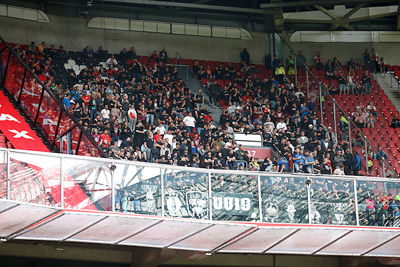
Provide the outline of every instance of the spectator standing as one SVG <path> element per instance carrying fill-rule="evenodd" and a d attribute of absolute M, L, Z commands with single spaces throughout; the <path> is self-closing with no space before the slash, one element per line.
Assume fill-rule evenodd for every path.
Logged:
<path fill-rule="evenodd" d="M 183 122 L 186 128 L 189 133 L 193 133 L 192 132 L 195 127 L 196 121 L 197 120 L 193 117 L 192 112 L 189 112 L 187 116 L 184 117 Z"/>
<path fill-rule="evenodd" d="M 271 54 L 269 51 L 265 56 L 264 61 L 266 69 L 268 69 L 268 70 L 272 68 L 272 59 Z"/>
<path fill-rule="evenodd" d="M 362 80 L 363 85 L 363 89 L 362 93 L 365 94 L 370 94 L 371 92 L 371 78 L 369 76 L 369 72 L 368 70 L 364 70 L 366 71 L 364 72 L 361 80 Z"/>
<path fill-rule="evenodd" d="M 168 55 L 165 48 L 163 48 L 159 53 L 158 59 L 159 61 L 164 63 L 165 64 L 169 63 L 168 62 Z"/>
<path fill-rule="evenodd" d="M 353 152 L 353 163 L 352 161 L 353 169 L 353 173 L 354 175 L 358 175 L 359 171 L 361 171 L 362 166 L 362 162 L 361 157 L 358 152 L 354 151 Z"/>
<path fill-rule="evenodd" d="M 244 48 L 240 54 L 241 61 L 244 61 L 248 66 L 250 63 L 250 56 L 246 48 Z"/>
<path fill-rule="evenodd" d="M 129 129 L 133 132 L 135 130 L 137 119 L 137 113 L 134 107 L 134 105 L 132 105 L 129 107 L 128 114 L 128 121 Z"/>

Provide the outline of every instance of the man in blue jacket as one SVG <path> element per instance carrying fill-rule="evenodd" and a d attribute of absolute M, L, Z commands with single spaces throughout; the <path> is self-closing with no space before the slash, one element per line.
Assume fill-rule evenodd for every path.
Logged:
<path fill-rule="evenodd" d="M 354 175 L 358 175 L 358 174 L 362 167 L 362 163 L 361 156 L 355 151 L 353 151 L 353 158 L 352 162 L 353 168 L 353 173 Z"/>

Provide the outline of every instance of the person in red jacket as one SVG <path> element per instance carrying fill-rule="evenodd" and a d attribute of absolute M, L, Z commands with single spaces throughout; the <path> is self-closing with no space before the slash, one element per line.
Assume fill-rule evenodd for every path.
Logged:
<path fill-rule="evenodd" d="M 100 145 L 108 148 L 111 142 L 111 137 L 109 135 L 109 130 L 105 130 L 105 132 L 104 133 L 100 135 Z"/>

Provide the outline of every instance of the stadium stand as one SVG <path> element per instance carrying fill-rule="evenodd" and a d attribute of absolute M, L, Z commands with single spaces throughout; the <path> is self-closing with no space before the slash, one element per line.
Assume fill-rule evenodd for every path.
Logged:
<path fill-rule="evenodd" d="M 346 66 L 334 59 L 323 66 L 320 58 L 307 70 L 301 65 L 297 70 L 297 86 L 294 85 L 294 58 L 289 59 L 285 72 L 279 58 L 273 58 L 271 66 L 253 65 L 245 62 L 237 63 L 169 58 L 166 51 L 155 52 L 150 56 L 138 56 L 133 48 L 128 51 L 124 48 L 119 55 L 112 55 L 100 48 L 96 52 L 87 47 L 81 52 L 67 51 L 53 47 L 47 48 L 44 42 L 37 46 L 33 43 L 26 45 L 11 44 L 19 56 L 29 64 L 41 80 L 59 99 L 72 116 L 99 145 L 107 156 L 112 158 L 221 169 L 243 169 L 260 170 L 306 172 L 332 174 L 342 174 L 339 167 L 343 164 L 345 174 L 382 176 L 382 160 L 394 166 L 394 170 L 397 174 L 400 168 L 395 143 L 387 140 L 398 139 L 397 131 L 393 128 L 386 133 L 392 119 L 398 113 L 374 79 L 372 75 L 364 70 L 370 67 L 355 64 Z M 210 102 L 224 109 L 219 125 L 214 125 L 211 113 L 202 106 L 205 97 L 200 91 L 196 94 L 186 87 L 175 66 L 176 63 L 188 65 L 199 78 L 207 91 Z M 261 135 L 265 146 L 273 147 L 277 153 L 276 158 L 253 159 L 235 142 L 234 133 Z M 349 116 L 361 130 L 353 128 L 351 146 L 347 136 Z M 333 98 L 336 104 L 338 136 L 334 134 Z M 320 83 L 323 91 L 323 115 L 321 111 L 318 94 Z M 364 136 L 371 141 L 366 154 L 363 140 Z M 306 88 L 306 71 L 310 72 L 310 89 Z M 391 170 L 386 176 L 396 176 Z M 363 89 L 370 89 L 370 95 Z M 233 149 L 233 155 L 228 154 Z M 324 121 L 320 122 L 321 115 Z"/>

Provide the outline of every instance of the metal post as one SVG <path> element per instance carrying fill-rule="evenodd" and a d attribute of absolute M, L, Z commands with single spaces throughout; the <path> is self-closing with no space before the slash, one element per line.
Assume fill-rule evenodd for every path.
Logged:
<path fill-rule="evenodd" d="M 368 165 L 368 150 L 367 141 L 368 140 L 364 139 L 365 147 L 365 159 L 366 173 L 368 177 L 368 170 L 369 172 Z"/>
<path fill-rule="evenodd" d="M 306 67 L 306 81 L 307 95 L 307 99 L 309 99 L 309 76 L 308 67 Z"/>
<path fill-rule="evenodd" d="M 259 221 L 262 222 L 263 220 L 262 204 L 261 187 L 261 179 L 259 174 L 258 176 L 258 190 L 259 206 L 259 217 L 260 217 Z"/>
<path fill-rule="evenodd" d="M 212 213 L 213 213 L 212 210 L 212 187 L 211 178 L 211 174 L 209 171 L 208 176 L 208 187 L 209 187 L 208 189 L 209 193 L 208 191 L 209 203 L 209 208 L 210 220 L 213 220 Z"/>
<path fill-rule="evenodd" d="M 116 167 L 116 166 L 113 161 L 111 164 L 110 170 L 111 172 L 111 202 L 112 212 L 115 212 L 115 186 L 114 171 Z"/>
<path fill-rule="evenodd" d="M 312 224 L 311 211 L 311 196 L 310 187 L 311 181 L 309 177 L 307 177 L 306 186 L 307 184 L 307 190 L 308 206 L 308 216 L 309 224 Z"/>
<path fill-rule="evenodd" d="M 321 83 L 319 83 L 319 93 L 320 105 L 320 109 L 321 119 L 320 123 L 323 124 L 324 124 L 323 115 L 323 105 L 322 96 L 322 92 Z"/>
<path fill-rule="evenodd" d="M 63 177 L 64 173 L 63 164 L 64 158 L 62 157 L 60 157 L 60 204 L 61 208 L 64 208 L 64 181 Z"/>
<path fill-rule="evenodd" d="M 390 87 L 392 88 L 393 87 L 392 82 L 393 82 L 393 78 L 394 74 L 393 77 L 391 73 L 390 75 Z"/>
<path fill-rule="evenodd" d="M 359 213 L 358 202 L 357 187 L 357 183 L 355 179 L 353 180 L 354 194 L 355 207 L 356 217 L 356 222 L 357 226 L 361 225 L 359 223 Z"/>
<path fill-rule="evenodd" d="M 384 178 L 386 177 L 385 168 L 385 162 L 383 159 L 382 164 L 382 172 L 383 170 L 382 174 Z"/>
<path fill-rule="evenodd" d="M 294 53 L 294 57 L 295 71 L 295 86 L 297 86 L 297 79 L 298 81 L 297 74 L 297 55 L 298 54 Z"/>
<path fill-rule="evenodd" d="M 165 215 L 165 209 L 164 204 L 165 206 L 164 199 L 165 192 L 164 185 L 164 175 L 166 170 L 164 169 L 160 169 L 161 183 L 161 216 L 164 217 Z"/>
<path fill-rule="evenodd" d="M 7 180 L 6 197 L 8 199 L 10 199 L 10 186 L 11 182 L 9 181 L 11 181 L 10 172 L 10 152 L 8 148 L 6 151 L 6 163 L 7 168 L 6 172 L 7 176 Z"/>
<path fill-rule="evenodd" d="M 336 145 L 338 142 L 337 137 L 338 139 L 337 130 L 337 125 L 336 110 L 336 101 L 337 100 L 333 99 L 333 107 L 334 123 L 335 137 Z"/>
<path fill-rule="evenodd" d="M 350 152 L 353 153 L 352 148 L 352 142 L 351 127 L 351 120 L 352 119 L 348 118 L 349 122 L 348 127 L 349 125 L 348 129 L 349 127 L 349 140 Z"/>

